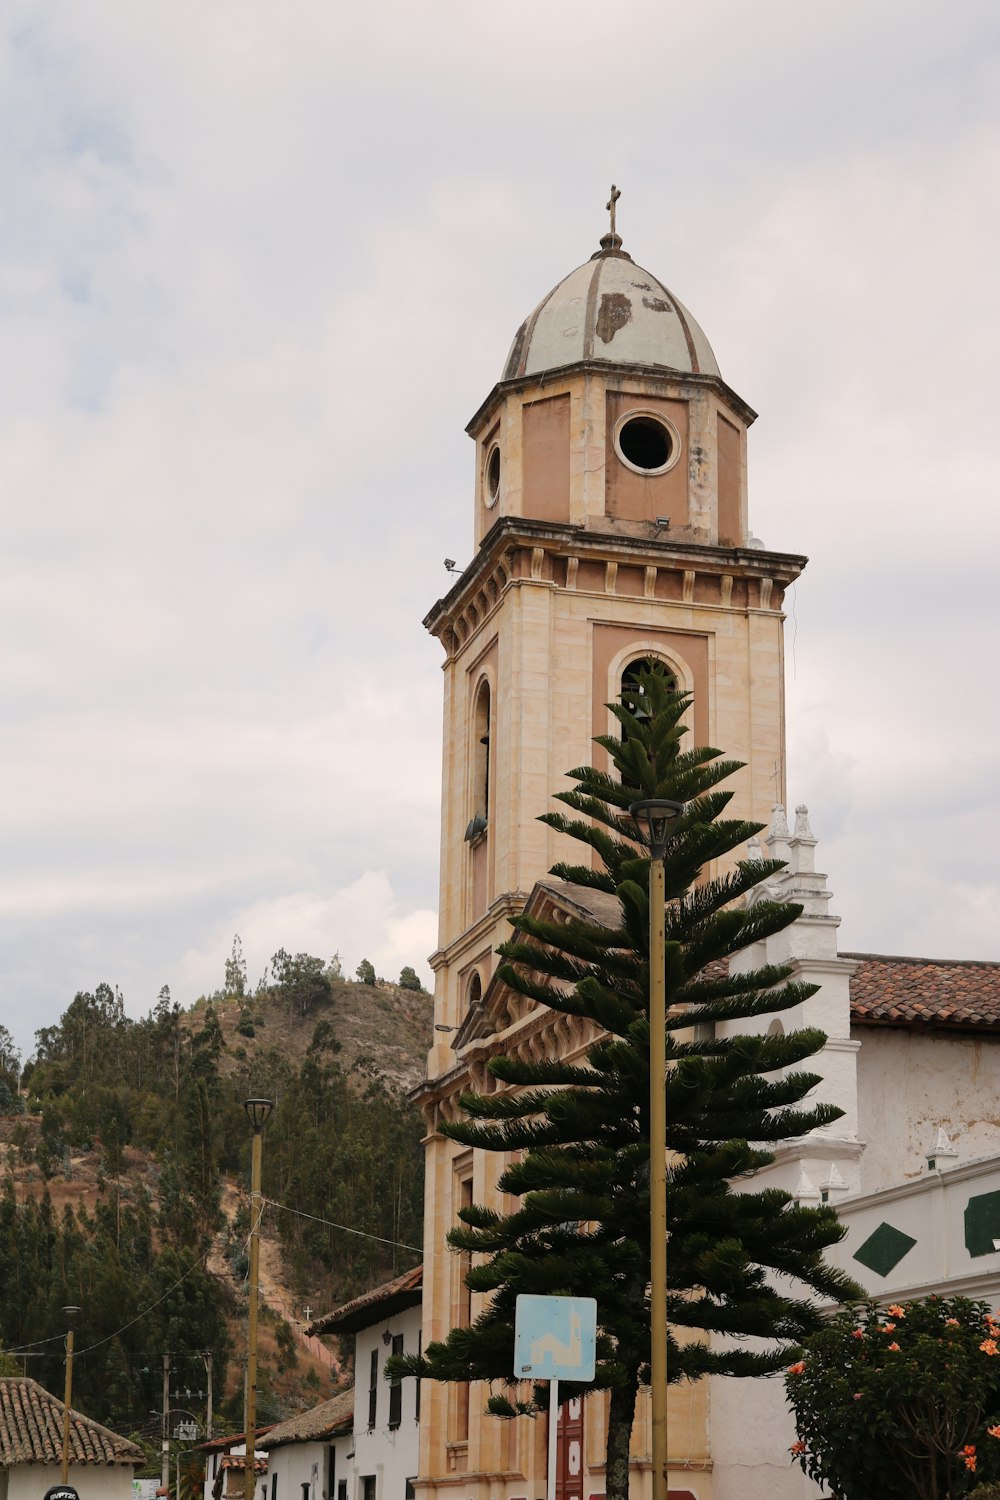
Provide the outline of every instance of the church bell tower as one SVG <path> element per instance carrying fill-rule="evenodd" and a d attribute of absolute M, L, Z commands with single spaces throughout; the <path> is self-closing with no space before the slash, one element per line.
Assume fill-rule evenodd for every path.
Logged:
<path fill-rule="evenodd" d="M 427 1123 L 423 1344 L 476 1316 L 477 1302 L 464 1287 L 461 1259 L 445 1250 L 445 1237 L 464 1203 L 503 1206 L 495 1182 L 504 1164 L 464 1150 L 439 1134 L 437 1124 L 455 1114 L 463 1088 L 489 1088 L 488 1055 L 515 1043 L 582 1055 L 587 1038 L 561 1032 L 552 1012 L 527 1016 L 498 995 L 495 950 L 554 862 L 579 848 L 539 821 L 571 767 L 602 761 L 591 740 L 614 723 L 606 708 L 642 663 L 656 658 L 692 697 L 687 720 L 695 743 L 712 745 L 746 765 L 731 781 L 734 815 L 767 824 L 773 803 L 784 801 L 783 597 L 806 559 L 763 549 L 750 535 L 747 516 L 747 432 L 756 414 L 725 382 L 708 340 L 692 315 L 658 278 L 635 263 L 615 229 L 613 190 L 611 226 L 593 255 L 556 285 L 518 328 L 500 378 L 467 426 L 475 447 L 475 556 L 424 622 L 444 650 L 444 730 L 439 947 L 434 955 L 436 1031 L 420 1099 Z M 424 1383 L 419 1495 L 504 1500 L 543 1493 L 545 1462 L 542 1424 L 498 1422 L 482 1415 L 486 1392 Z M 576 1466 L 569 1458 L 559 1500 L 582 1500 L 603 1490 L 600 1423 L 584 1436 L 582 1415 Z M 690 1452 L 703 1452 L 705 1422 L 691 1417 Z"/>
<path fill-rule="evenodd" d="M 784 802 L 783 598 L 806 559 L 763 550 L 748 533 L 746 443 L 755 412 L 725 383 L 706 335 L 686 308 L 654 275 L 635 264 L 613 227 L 591 259 L 566 276 L 519 327 L 500 379 L 467 426 L 475 447 L 475 558 L 424 621 L 446 652 L 439 948 L 434 957 L 438 1024 L 457 1027 L 489 983 L 496 948 L 533 885 L 560 856 L 563 838 L 537 821 L 569 769 L 601 756 L 590 740 L 610 727 L 606 703 L 616 698 L 631 667 L 649 657 L 660 659 L 693 697 L 689 724 L 696 743 L 713 745 L 747 764 L 735 781 L 734 814 L 767 823 L 773 803 Z M 454 1062 L 451 1044 L 437 1043 L 436 1066 Z"/>

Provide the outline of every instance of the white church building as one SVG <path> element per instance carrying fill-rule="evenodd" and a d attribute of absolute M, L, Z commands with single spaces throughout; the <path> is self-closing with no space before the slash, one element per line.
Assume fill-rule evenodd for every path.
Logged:
<path fill-rule="evenodd" d="M 820 993 L 770 1026 L 817 1025 L 827 1033 L 826 1046 L 807 1066 L 824 1077 L 815 1094 L 841 1106 L 844 1118 L 809 1137 L 789 1142 L 754 1186 L 773 1181 L 805 1203 L 832 1202 L 847 1229 L 846 1237 L 827 1257 L 884 1302 L 936 1294 L 967 1296 L 1000 1305 L 1000 964 L 857 953 L 838 950 L 838 918 L 830 912 L 826 876 L 815 871 L 816 843 L 805 807 L 798 807 L 791 832 L 781 806 L 774 808 L 765 851 L 788 865 L 765 893 L 803 904 L 802 917 L 767 943 L 767 961 L 791 961 L 799 978 L 821 985 Z M 716 1500 L 801 1500 L 821 1493 L 786 1457 L 795 1435 L 779 1379 L 757 1381 L 711 1381 L 712 1493 Z M 739 957 L 747 968 L 764 962 L 764 953 L 751 949 Z"/>

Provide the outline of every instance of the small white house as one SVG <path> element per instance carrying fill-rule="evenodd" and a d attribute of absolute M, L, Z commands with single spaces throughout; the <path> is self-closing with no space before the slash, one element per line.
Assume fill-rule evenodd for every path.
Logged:
<path fill-rule="evenodd" d="M 352 1388 L 274 1427 L 259 1443 L 268 1455 L 267 1500 L 335 1500 L 335 1496 L 353 1494 L 353 1433 L 355 1400 Z"/>
<path fill-rule="evenodd" d="M 197 1451 L 203 1455 L 205 1470 L 203 1500 L 243 1500 L 245 1489 L 246 1444 L 244 1433 L 211 1439 L 199 1445 Z M 272 1423 L 255 1429 L 254 1463 L 256 1476 L 254 1493 L 258 1500 L 267 1500 L 267 1456 L 261 1447 L 262 1437 L 272 1430 Z"/>
<path fill-rule="evenodd" d="M 338 1471 L 335 1492 L 332 1488 L 326 1500 L 412 1500 L 413 1484 L 419 1469 L 420 1381 L 410 1378 L 395 1383 L 385 1380 L 385 1364 L 390 1356 L 418 1353 L 421 1345 L 423 1267 L 419 1267 L 350 1301 L 310 1324 L 307 1333 L 353 1338 L 355 1371 L 353 1433 L 353 1453 L 347 1471 Z M 294 1500 L 304 1500 L 305 1491 L 293 1495 Z M 308 1500 L 323 1500 L 320 1492 Z"/>
<path fill-rule="evenodd" d="M 0 1500 L 36 1500 L 61 1481 L 64 1404 L 28 1377 L 0 1377 Z M 68 1482 L 83 1496 L 99 1495 L 102 1500 L 131 1500 L 133 1473 L 146 1459 L 140 1447 L 72 1409 L 70 1413 Z"/>

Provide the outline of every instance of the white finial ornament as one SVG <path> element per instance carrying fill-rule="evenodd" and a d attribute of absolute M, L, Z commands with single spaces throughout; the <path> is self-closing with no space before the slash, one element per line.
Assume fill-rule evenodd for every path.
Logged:
<path fill-rule="evenodd" d="M 769 830 L 769 838 L 785 840 L 790 836 L 784 806 L 779 802 L 774 802 L 772 809 L 772 815 Z"/>
<path fill-rule="evenodd" d="M 794 837 L 798 839 L 813 839 L 814 837 L 810 826 L 808 808 L 806 804 L 802 803 L 796 806 L 795 813 Z"/>
<path fill-rule="evenodd" d="M 957 1160 L 959 1153 L 944 1128 L 940 1126 L 937 1131 L 934 1145 L 927 1155 L 927 1161 L 928 1169 L 932 1171 L 939 1170 L 941 1163 Z"/>
<path fill-rule="evenodd" d="M 793 1196 L 797 1202 L 813 1202 L 818 1203 L 820 1199 L 820 1193 L 802 1167 Z"/>

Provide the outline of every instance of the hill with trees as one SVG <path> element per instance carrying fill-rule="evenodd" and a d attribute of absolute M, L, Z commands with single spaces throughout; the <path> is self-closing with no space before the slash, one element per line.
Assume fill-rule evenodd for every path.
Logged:
<path fill-rule="evenodd" d="M 191 1397 L 205 1385 L 203 1353 L 211 1351 L 221 1418 L 240 1422 L 250 1130 L 241 1101 L 254 1094 L 276 1102 L 265 1136 L 263 1187 L 268 1204 L 262 1231 L 272 1244 L 267 1300 L 284 1311 L 265 1326 L 261 1416 L 274 1418 L 326 1394 L 337 1374 L 310 1357 L 290 1326 L 305 1307 L 326 1308 L 415 1263 L 422 1234 L 421 1122 L 405 1091 L 422 1076 L 432 1025 L 432 1002 L 408 967 L 397 984 L 347 981 L 338 963 L 278 950 L 264 979 L 250 992 L 237 938 L 219 991 L 182 1008 L 165 986 L 148 1016 L 128 1017 L 121 995 L 106 984 L 77 994 L 58 1021 L 36 1032 L 36 1051 L 23 1070 L 8 1033 L 0 1030 L 0 1346 L 50 1389 L 61 1390 L 65 1305 L 79 1305 L 75 1394 L 80 1409 L 121 1431 L 151 1434 L 161 1401 L 162 1353 L 169 1352 Z"/>

